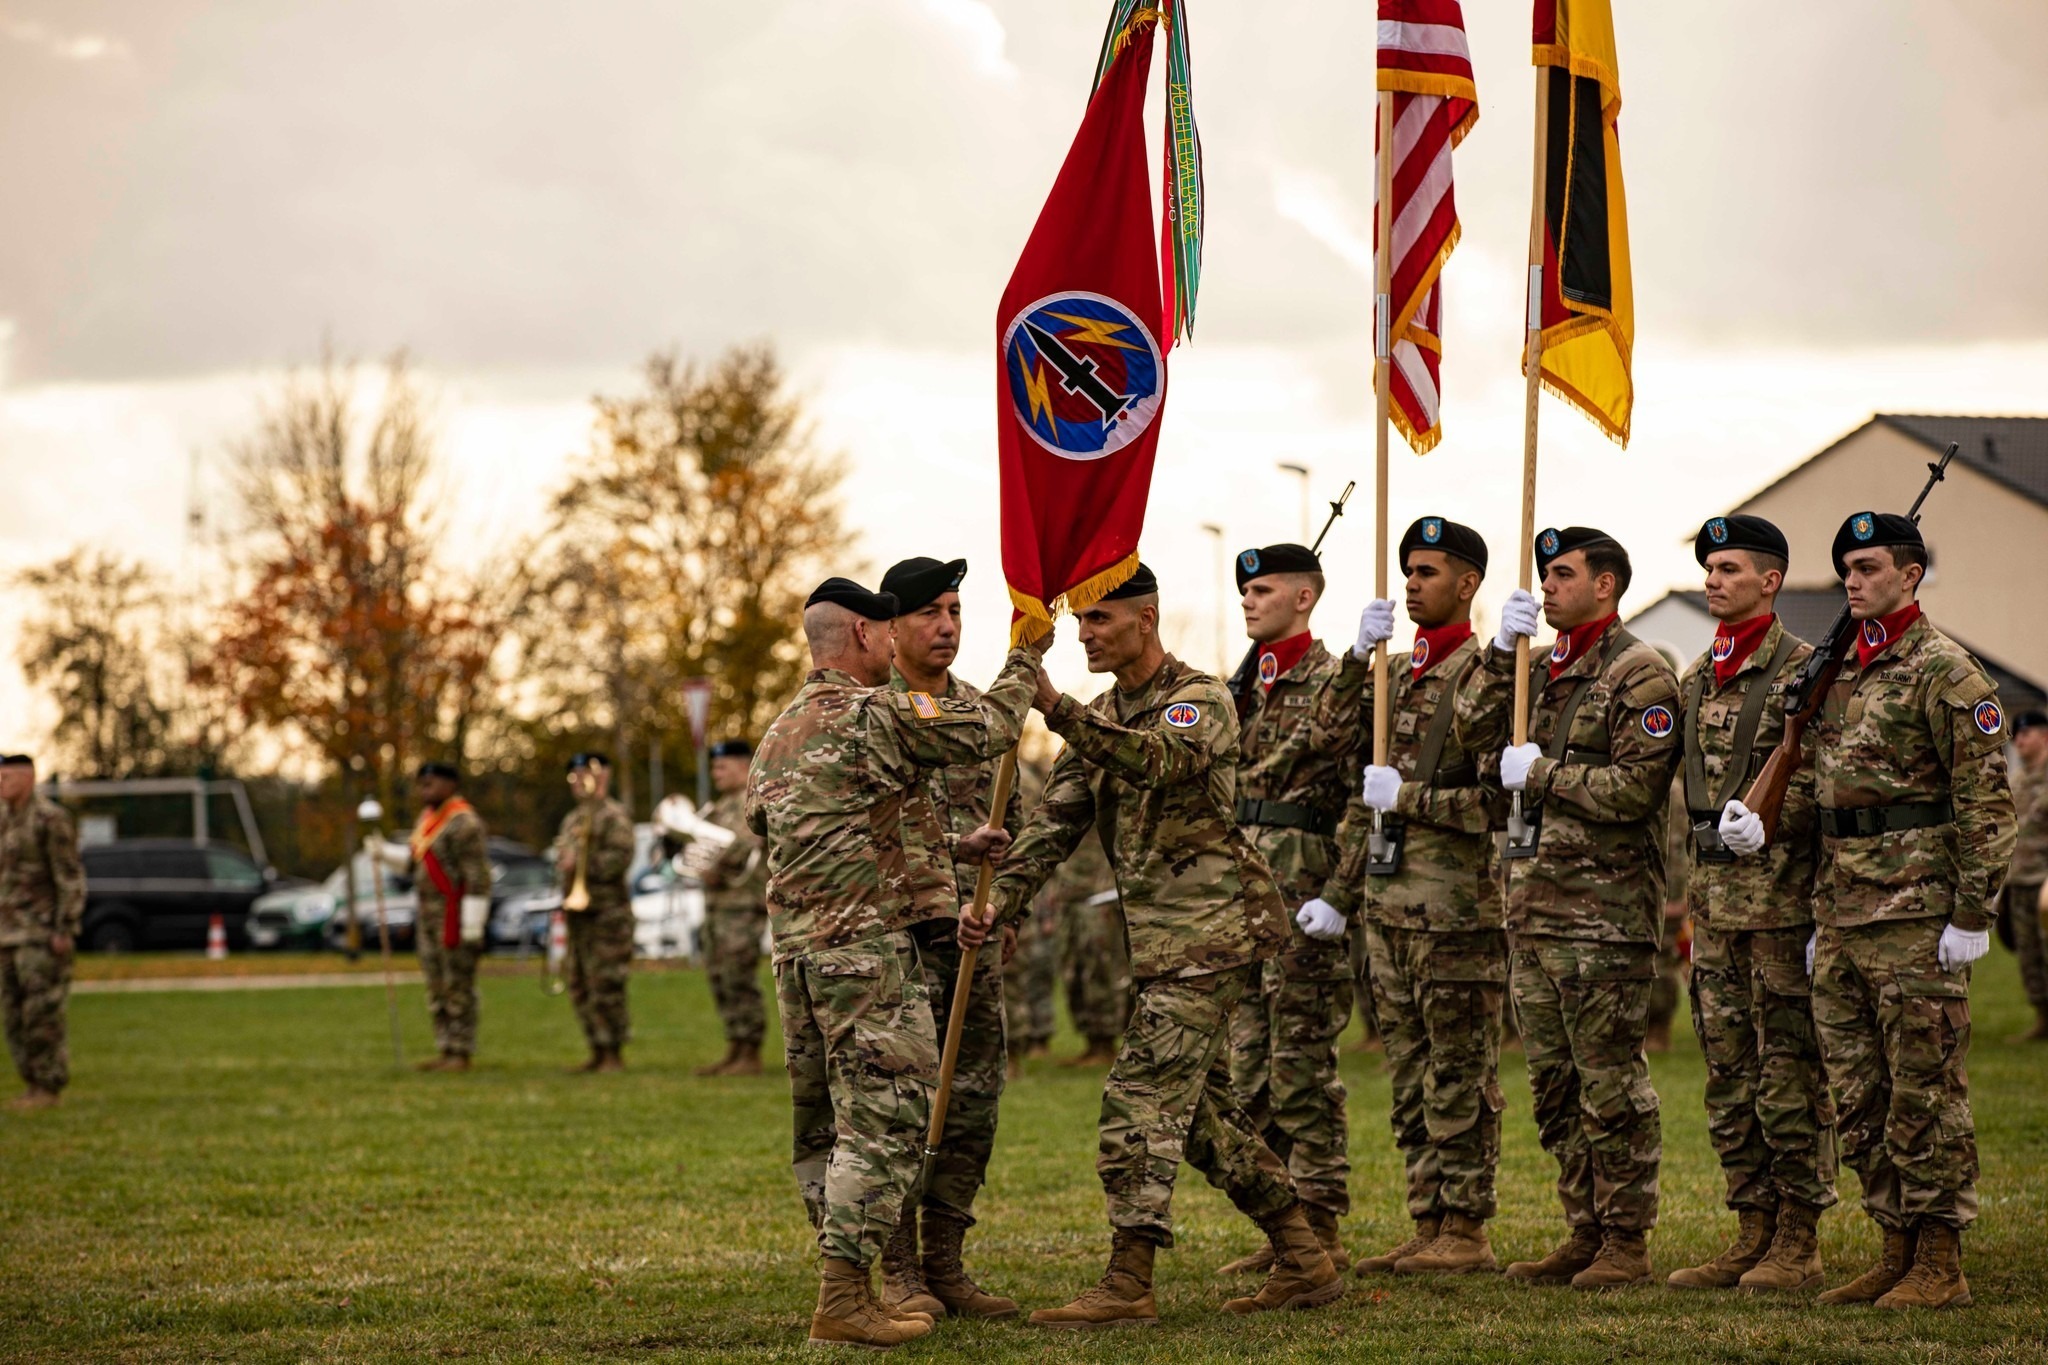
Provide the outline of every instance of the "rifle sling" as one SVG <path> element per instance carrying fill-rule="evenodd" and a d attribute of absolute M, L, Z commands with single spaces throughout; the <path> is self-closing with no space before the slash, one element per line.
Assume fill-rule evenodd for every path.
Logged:
<path fill-rule="evenodd" d="M 1479 660 L 1476 650 L 1453 677 L 1449 678 L 1439 695 L 1437 708 L 1425 733 L 1409 779 L 1428 786 L 1436 786 L 1443 755 L 1455 717 L 1455 704 L 1458 693 Z"/>
<path fill-rule="evenodd" d="M 1685 800 L 1689 812 L 1719 811 L 1738 795 L 1748 775 L 1756 738 L 1772 685 L 1787 664 L 1800 642 L 1787 630 L 1759 676 L 1749 685 L 1737 722 L 1731 753 L 1718 796 L 1709 799 L 1704 750 L 1699 737 L 1700 715 L 1712 662 L 1696 674 L 1684 702 L 1684 768 Z"/>

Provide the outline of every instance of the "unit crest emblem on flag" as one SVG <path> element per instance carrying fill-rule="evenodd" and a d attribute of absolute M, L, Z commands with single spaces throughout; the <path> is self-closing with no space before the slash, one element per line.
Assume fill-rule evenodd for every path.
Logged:
<path fill-rule="evenodd" d="M 1710 540 L 1716 544 L 1725 544 L 1728 538 L 1728 527 L 1725 519 L 1717 517 L 1709 521 L 1706 528 Z"/>
<path fill-rule="evenodd" d="M 1163 356 L 1149 329 L 1127 307 L 1102 294 L 1076 291 L 1046 296 L 1026 306 L 1008 323 L 1002 349 L 1009 390 L 1017 420 L 1044 450 L 1066 459 L 1089 462 L 1114 453 L 1142 435 L 1157 415 L 1163 396 Z"/>
<path fill-rule="evenodd" d="M 1983 734 L 1990 736 L 2000 733 L 2002 726 L 2002 710 L 1995 701 L 1987 700 L 1977 704 L 1973 716 L 1975 723 Z"/>
<path fill-rule="evenodd" d="M 1425 518 L 1422 524 L 1422 537 L 1425 543 L 1432 544 L 1438 543 L 1442 534 L 1443 524 L 1440 518 Z"/>
<path fill-rule="evenodd" d="M 1874 515 L 1867 512 L 1858 514 L 1852 519 L 1851 528 L 1852 535 L 1859 541 L 1869 541 L 1875 533 Z"/>
<path fill-rule="evenodd" d="M 1670 734 L 1675 724 L 1673 713 L 1668 708 L 1660 704 L 1651 707 L 1643 713 L 1641 724 L 1645 733 L 1653 738 L 1662 738 Z"/>
<path fill-rule="evenodd" d="M 1188 702 L 1177 702 L 1164 709 L 1163 717 L 1167 724 L 1175 728 L 1190 728 L 1197 724 L 1200 718 L 1199 708 L 1195 704 Z"/>

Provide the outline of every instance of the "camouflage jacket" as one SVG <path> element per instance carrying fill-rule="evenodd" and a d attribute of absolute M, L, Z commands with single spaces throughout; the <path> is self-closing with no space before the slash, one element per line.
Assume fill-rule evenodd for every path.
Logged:
<path fill-rule="evenodd" d="M 1115 886 L 1115 879 L 1099 839 L 1091 826 L 1084 833 L 1074 852 L 1053 871 L 1038 896 L 1038 904 L 1051 909 L 1056 919 L 1063 916 L 1071 908 Z"/>
<path fill-rule="evenodd" d="M 580 860 L 586 853 L 586 825 L 589 830 L 587 849 L 588 862 L 584 875 L 592 913 L 617 910 L 630 904 L 630 894 L 627 881 L 636 848 L 634 822 L 622 804 L 608 797 L 601 800 L 581 800 L 562 823 L 553 847 L 557 851 L 568 849 Z M 576 875 L 573 863 L 570 873 L 559 877 L 565 893 L 573 887 Z"/>
<path fill-rule="evenodd" d="M 2048 882 L 2048 775 L 2036 770 L 2021 769 L 2012 774 L 2012 785 L 2018 821 L 2018 832 L 2008 879 L 2012 883 L 2030 886 Z"/>
<path fill-rule="evenodd" d="M 1168 656 L 1154 676 L 1130 695 L 1111 688 L 1086 706 L 1062 696 L 1046 722 L 1066 742 L 1040 804 L 1005 859 L 993 900 L 1003 921 L 1020 915 L 1056 866 L 1070 856 L 1088 828 L 1097 828 L 1115 873 L 1126 921 L 1134 978 L 1201 976 L 1270 958 L 1287 937 L 1286 910 L 1270 870 L 1234 822 L 1239 729 L 1232 697 L 1219 681 Z"/>
<path fill-rule="evenodd" d="M 451 815 L 436 833 L 430 848 L 458 896 L 489 896 L 492 883 L 486 826 L 473 810 L 463 810 Z M 448 908 L 437 886 L 422 866 L 417 836 L 432 812 L 423 811 L 416 823 L 413 838 L 412 872 L 417 900 L 417 923 L 432 932 L 442 927 Z M 459 905 L 453 908 L 459 916 Z"/>
<path fill-rule="evenodd" d="M 1951 823 L 1860 838 L 1823 837 L 1814 909 L 1819 920 L 1842 927 L 1939 915 L 1970 931 L 1988 928 L 2015 842 L 2016 819 L 2004 753 L 2006 728 L 1993 683 L 1975 659 L 1922 616 L 1864 671 L 1852 649 L 1814 724 L 1812 749 L 1819 805 L 1825 810 L 1950 800 L 1955 812 Z"/>
<path fill-rule="evenodd" d="M 1373 816 L 1354 783 L 1339 840 L 1342 853 L 1339 868 L 1322 897 L 1345 914 L 1354 914 L 1363 900 L 1368 918 L 1386 926 L 1444 932 L 1501 928 L 1503 915 L 1498 890 L 1491 876 L 1490 810 L 1498 791 L 1481 785 L 1479 759 L 1498 755 L 1474 753 L 1454 720 L 1431 783 L 1413 780 L 1429 726 L 1442 707 L 1457 705 L 1454 684 L 1473 685 L 1481 642 L 1469 639 L 1415 680 L 1409 652 L 1389 659 L 1389 762 L 1404 778 L 1393 816 L 1403 824 L 1403 853 L 1399 871 L 1391 877 L 1368 877 L 1365 872 Z M 1369 740 L 1375 688 L 1368 682 L 1362 702 L 1365 732 Z"/>
<path fill-rule="evenodd" d="M 1774 620 L 1760 643 L 1726 686 L 1717 685 L 1711 653 L 1701 655 L 1679 683 L 1682 754 L 1696 744 L 1705 790 L 1681 790 L 1673 818 L 1685 828 L 1681 851 L 1689 874 L 1681 893 L 1695 922 L 1725 932 L 1794 927 L 1812 923 L 1812 886 L 1819 849 L 1813 774 L 1803 767 L 1789 785 L 1776 835 L 1763 853 L 1728 861 L 1699 861 L 1690 829 L 1692 818 L 1717 820 L 1723 802 L 1742 798 L 1785 733 L 1785 692 L 1813 649 Z M 1772 682 L 1749 753 L 1734 753 L 1739 718 L 1751 688 L 1765 685 L 1766 667 L 1787 637 L 1795 645 Z M 1688 753 L 1681 761 L 1681 783 L 1691 780 L 1692 761 Z"/>
<path fill-rule="evenodd" d="M 979 861 L 960 858 L 957 851 L 960 840 L 989 821 L 989 804 L 999 762 L 995 760 L 928 770 L 926 778 L 954 866 L 954 872 L 960 903 L 971 902 L 980 867 Z M 973 704 L 982 700 L 981 690 L 949 674 L 944 699 Z M 1021 790 L 1013 787 L 1003 827 L 1015 834 L 1021 814 Z M 906 695 L 911 689 L 902 674 L 892 669 L 890 688 Z"/>
<path fill-rule="evenodd" d="M 1676 677 L 1660 655 L 1616 623 L 1553 681 L 1541 649 L 1532 666 L 1530 741 L 1550 749 L 1567 702 L 1582 681 L 1587 685 L 1559 758 L 1540 757 L 1530 771 L 1524 803 L 1541 818 L 1537 856 L 1508 860 L 1507 928 L 1514 934 L 1654 945 L 1661 939 L 1667 806 L 1678 749 Z M 1483 755 L 1482 774 L 1497 781 L 1499 752 L 1512 738 L 1514 653 L 1488 647 L 1471 683 L 1458 693 L 1460 735 L 1471 751 Z"/>
<path fill-rule="evenodd" d="M 707 821 L 735 833 L 735 839 L 711 864 L 702 876 L 707 910 L 745 912 L 763 909 L 767 875 L 761 840 L 745 822 L 745 791 L 741 790 L 719 795 L 702 813 Z"/>
<path fill-rule="evenodd" d="M 1038 660 L 1028 651 L 1013 650 L 996 683 L 977 703 L 863 686 L 841 670 L 815 670 L 763 738 L 752 765 L 745 803 L 746 824 L 764 840 L 768 879 L 767 898 L 776 961 L 897 931 L 926 920 L 957 917 L 959 899 L 951 845 L 932 798 L 930 770 L 984 762 L 1016 745 L 1034 689 Z"/>
<path fill-rule="evenodd" d="M 85 879 L 74 822 L 66 808 L 33 794 L 19 811 L 0 803 L 0 948 L 45 943 L 52 934 L 76 936 L 80 930 L 85 902 Z"/>

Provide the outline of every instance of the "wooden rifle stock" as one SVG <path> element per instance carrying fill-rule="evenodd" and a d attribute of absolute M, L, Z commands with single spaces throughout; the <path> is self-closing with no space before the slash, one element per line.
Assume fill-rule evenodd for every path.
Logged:
<path fill-rule="evenodd" d="M 1803 737 L 1812 720 L 1816 717 L 1844 662 L 1848 641 L 1849 612 L 1846 607 L 1814 658 L 1822 666 L 1799 680 L 1802 690 L 1799 708 L 1787 716 L 1783 735 L 1745 796 L 1743 804 L 1761 820 L 1767 844 L 1775 842 L 1790 782 L 1803 764 Z"/>

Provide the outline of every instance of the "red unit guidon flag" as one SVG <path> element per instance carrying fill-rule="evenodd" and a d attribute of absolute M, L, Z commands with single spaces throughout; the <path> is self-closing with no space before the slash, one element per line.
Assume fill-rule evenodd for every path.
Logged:
<path fill-rule="evenodd" d="M 1378 27 L 1378 89 L 1393 92 L 1392 261 L 1390 337 L 1390 414 L 1406 440 L 1421 454 L 1440 440 L 1441 271 L 1461 236 L 1452 181 L 1452 151 L 1477 122 L 1476 93 L 1459 0 L 1380 0 Z M 1378 221 L 1375 175 L 1375 231 Z"/>

